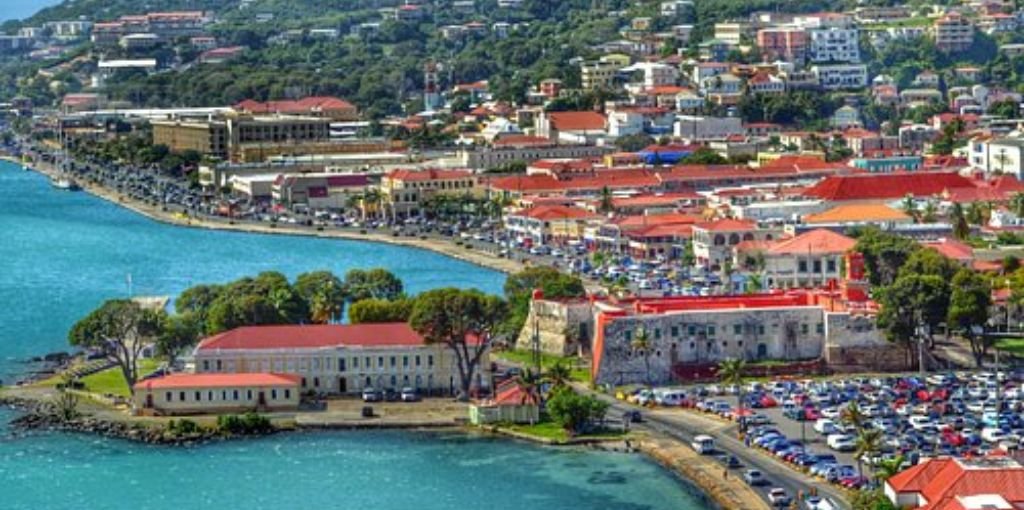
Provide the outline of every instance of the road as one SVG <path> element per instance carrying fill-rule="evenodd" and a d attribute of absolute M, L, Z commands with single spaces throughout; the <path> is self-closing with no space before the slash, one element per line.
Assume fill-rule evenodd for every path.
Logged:
<path fill-rule="evenodd" d="M 741 477 L 742 471 L 753 468 L 760 470 L 770 482 L 757 491 L 767 502 L 767 491 L 777 486 L 785 489 L 790 496 L 795 498 L 797 492 L 808 493 L 813 486 L 819 495 L 826 496 L 838 503 L 844 508 L 850 508 L 844 495 L 827 484 L 814 479 L 798 471 L 760 450 L 747 447 L 736 438 L 736 425 L 688 411 L 673 409 L 653 409 L 641 408 L 616 399 L 607 395 L 587 390 L 581 386 L 576 388 L 579 391 L 586 391 L 611 405 L 610 416 L 621 416 L 624 412 L 640 409 L 644 417 L 644 422 L 634 427 L 664 434 L 689 444 L 694 436 L 702 434 L 713 436 L 719 449 L 740 459 L 745 466 L 735 474 Z"/>

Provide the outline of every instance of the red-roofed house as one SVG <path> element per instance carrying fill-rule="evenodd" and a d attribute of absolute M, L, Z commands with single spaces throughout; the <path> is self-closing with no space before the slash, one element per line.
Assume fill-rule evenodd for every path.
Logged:
<path fill-rule="evenodd" d="M 497 387 L 494 398 L 478 402 L 469 407 L 469 419 L 472 424 L 477 425 L 495 423 L 535 423 L 539 421 L 540 398 L 538 394 L 530 391 L 514 381 L 507 381 Z"/>
<path fill-rule="evenodd" d="M 917 172 L 906 173 L 846 175 L 829 177 L 808 189 L 806 196 L 836 202 L 873 201 L 889 201 L 911 195 L 915 197 L 930 197 L 937 196 L 948 190 L 956 188 L 972 188 L 976 186 L 971 180 L 953 172 Z"/>
<path fill-rule="evenodd" d="M 212 373 L 202 374 L 180 373 L 141 381 L 134 385 L 133 405 L 135 412 L 148 415 L 158 414 L 169 415 L 244 412 L 248 411 L 269 412 L 295 410 L 299 406 L 301 377 L 296 375 L 269 373 L 236 373 L 222 374 Z"/>
<path fill-rule="evenodd" d="M 838 280 L 841 276 L 840 269 L 842 257 L 855 246 L 856 240 L 825 229 L 816 229 L 786 240 L 778 241 L 764 250 L 764 263 L 765 283 L 772 288 L 817 287 L 824 287 L 832 280 Z"/>
<path fill-rule="evenodd" d="M 585 226 L 590 223 L 601 219 L 601 215 L 584 209 L 572 207 L 553 205 L 543 205 L 507 214 L 505 218 L 505 227 L 515 238 L 519 242 L 528 247 L 540 245 L 562 245 L 570 241 L 578 241 L 582 238 Z"/>
<path fill-rule="evenodd" d="M 606 135 L 608 124 L 606 117 L 600 113 L 592 111 L 569 111 L 565 112 L 543 112 L 536 117 L 536 131 L 538 136 L 566 143 L 581 144 L 591 143 L 597 139 Z"/>
<path fill-rule="evenodd" d="M 897 474 L 885 482 L 884 492 L 893 504 L 902 508 L 925 510 L 1013 510 L 1024 507 L 1024 468 L 1014 459 L 1004 456 L 989 456 L 965 459 L 943 457 L 924 460 L 920 463 Z"/>
<path fill-rule="evenodd" d="M 376 324 L 247 326 L 234 329 L 204 339 L 194 350 L 196 371 L 201 374 L 280 373 L 300 376 L 301 390 L 322 393 L 357 393 L 367 388 L 399 390 L 404 387 L 412 387 L 427 393 L 453 393 L 459 386 L 458 367 L 452 352 L 443 345 L 429 344 L 405 322 Z M 485 351 L 475 387 L 485 387 L 490 379 L 488 355 Z"/>

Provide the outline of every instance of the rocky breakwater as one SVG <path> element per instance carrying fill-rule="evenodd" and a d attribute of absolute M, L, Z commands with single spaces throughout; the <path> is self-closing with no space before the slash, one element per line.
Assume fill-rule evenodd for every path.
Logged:
<path fill-rule="evenodd" d="M 43 430 L 82 433 L 159 445 L 186 446 L 214 440 L 242 436 L 273 433 L 278 430 L 272 426 L 267 426 L 258 431 L 252 430 L 231 430 L 223 426 L 209 427 L 200 426 L 188 419 L 170 420 L 163 422 L 145 421 L 126 416 L 122 419 L 107 419 L 92 415 L 68 411 L 58 400 L 53 402 L 32 400 L 19 397 L 0 396 L 0 404 L 19 411 L 20 415 L 9 423 L 12 430 Z M 236 421 L 245 419 L 232 417 Z"/>

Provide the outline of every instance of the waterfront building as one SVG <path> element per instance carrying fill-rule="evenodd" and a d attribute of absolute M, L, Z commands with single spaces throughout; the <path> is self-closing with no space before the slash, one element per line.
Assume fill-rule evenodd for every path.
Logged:
<path fill-rule="evenodd" d="M 304 142 L 329 140 L 329 120 L 324 118 L 274 115 L 261 116 L 240 115 L 227 115 L 214 119 L 190 119 L 156 120 L 151 122 L 154 145 L 163 145 L 176 152 L 191 150 L 207 155 L 234 160 L 243 159 L 238 152 L 242 145 L 285 144 L 292 146 Z M 268 152 L 263 158 L 276 153 Z"/>
<path fill-rule="evenodd" d="M 300 376 L 299 389 L 325 394 L 354 394 L 368 388 L 379 390 L 411 387 L 428 394 L 454 394 L 460 388 L 458 364 L 454 355 L 445 345 L 429 344 L 406 323 L 373 324 L 257 326 L 241 327 L 206 338 L 194 350 L 196 372 L 202 374 L 219 373 L 280 373 Z M 490 376 L 489 354 L 484 352 L 474 386 L 479 388 L 489 386 Z"/>
<path fill-rule="evenodd" d="M 297 205 L 304 205 L 314 209 L 329 209 L 340 210 L 349 207 L 353 200 L 362 196 L 372 187 L 369 176 L 365 174 L 341 173 L 306 173 L 304 174 L 282 174 L 275 179 L 271 189 L 271 197 L 275 203 L 290 207 Z"/>
<path fill-rule="evenodd" d="M 504 221 L 505 229 L 518 241 L 527 247 L 541 245 L 561 245 L 582 240 L 586 224 L 600 220 L 601 215 L 582 209 L 573 207 L 540 205 L 504 215 Z"/>
<path fill-rule="evenodd" d="M 463 197 L 480 198 L 484 193 L 477 176 L 468 170 L 456 169 L 449 170 L 439 169 L 414 170 L 408 169 L 398 169 L 387 173 L 382 177 L 380 187 L 383 197 L 383 204 L 391 217 L 411 217 L 421 215 L 426 202 L 440 195 L 456 198 Z"/>
<path fill-rule="evenodd" d="M 971 180 L 954 172 L 924 172 L 859 175 L 839 175 L 826 178 L 805 191 L 804 196 L 834 202 L 885 202 L 902 199 L 908 195 L 921 198 L 937 196 L 948 190 L 956 188 L 975 188 L 976 186 Z"/>
<path fill-rule="evenodd" d="M 722 219 L 711 222 L 699 223 L 693 226 L 693 249 L 697 265 L 707 268 L 721 268 L 725 263 L 733 260 L 733 248 L 743 241 L 769 241 L 779 238 L 780 231 L 774 230 L 759 229 L 755 222 L 748 220 Z"/>
<path fill-rule="evenodd" d="M 165 415 L 234 413 L 249 412 L 271 412 L 297 410 L 300 398 L 300 377 L 295 375 L 267 373 L 193 374 L 181 373 L 143 380 L 134 385 L 133 408 L 136 413 L 150 415 L 154 414 Z"/>
<path fill-rule="evenodd" d="M 348 101 L 334 97 L 320 96 L 316 96 L 295 100 L 285 100 L 261 102 L 249 99 L 240 102 L 233 107 L 238 112 L 251 115 L 292 115 L 314 117 L 322 117 L 337 121 L 355 121 L 359 119 L 358 109 Z"/>

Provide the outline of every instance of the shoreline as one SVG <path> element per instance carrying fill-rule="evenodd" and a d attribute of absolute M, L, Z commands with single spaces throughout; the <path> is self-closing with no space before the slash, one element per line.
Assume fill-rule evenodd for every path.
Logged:
<path fill-rule="evenodd" d="M 365 234 L 334 229 L 316 230 L 279 224 L 274 227 L 268 225 L 249 223 L 234 223 L 229 220 L 223 222 L 191 217 L 183 218 L 172 212 L 126 197 L 108 188 L 88 181 L 78 183 L 83 191 L 91 195 L 155 221 L 173 226 L 254 234 L 299 236 L 380 243 L 424 250 L 506 274 L 512 274 L 525 269 L 529 265 L 510 259 L 497 257 L 475 249 L 466 248 L 447 241 L 414 237 L 397 237 L 370 231 Z M 49 178 L 55 177 L 58 173 L 52 165 L 40 162 L 32 162 L 27 169 Z M 21 167 L 24 163 L 6 155 L 0 159 Z"/>

